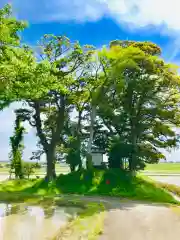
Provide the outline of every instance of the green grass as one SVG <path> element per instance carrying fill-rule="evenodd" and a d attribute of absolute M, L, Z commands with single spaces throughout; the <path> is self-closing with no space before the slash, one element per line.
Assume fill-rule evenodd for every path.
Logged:
<path fill-rule="evenodd" d="M 0 185 L 0 200 L 11 198 L 14 196 L 20 197 L 21 196 L 26 197 L 35 195 L 42 196 L 48 196 L 58 194 L 73 194 L 99 196 L 110 196 L 122 198 L 126 198 L 140 200 L 145 200 L 154 202 L 169 203 L 176 203 L 172 196 L 166 192 L 163 188 L 159 187 L 157 184 L 150 180 L 141 176 L 134 177 L 130 177 L 127 173 L 117 170 L 99 171 L 97 170 L 92 172 L 88 171 L 77 172 L 59 176 L 55 182 L 48 183 L 41 179 L 37 180 L 14 180 L 2 182 Z M 109 180 L 109 184 L 107 184 L 107 180 Z"/>
<path fill-rule="evenodd" d="M 180 187 L 176 185 L 172 184 L 170 184 L 159 182 L 159 184 L 158 182 L 159 186 L 168 191 L 171 192 L 180 197 Z"/>
<path fill-rule="evenodd" d="M 180 163 L 159 163 L 157 164 L 147 164 L 147 167 L 146 165 L 145 171 L 147 171 L 159 173 L 180 173 Z"/>

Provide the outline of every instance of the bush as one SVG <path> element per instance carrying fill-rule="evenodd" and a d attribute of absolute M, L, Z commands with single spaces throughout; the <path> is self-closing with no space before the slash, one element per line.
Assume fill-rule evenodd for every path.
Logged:
<path fill-rule="evenodd" d="M 34 168 L 37 169 L 41 169 L 41 164 L 37 162 L 38 163 L 34 163 Z"/>
<path fill-rule="evenodd" d="M 9 163 L 5 164 L 4 166 L 7 168 L 11 167 L 11 164 Z"/>
<path fill-rule="evenodd" d="M 34 163 L 32 163 L 24 162 L 23 165 L 23 173 L 24 177 L 27 177 L 29 179 L 30 176 L 35 173 L 35 169 L 36 167 Z"/>

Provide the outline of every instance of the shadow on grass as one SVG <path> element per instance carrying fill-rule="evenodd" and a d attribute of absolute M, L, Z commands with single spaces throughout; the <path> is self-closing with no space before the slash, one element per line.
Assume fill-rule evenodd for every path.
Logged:
<path fill-rule="evenodd" d="M 89 196 L 107 196 L 123 198 L 128 198 L 138 200 L 143 200 L 162 203 L 177 203 L 169 193 L 162 188 L 151 181 L 146 180 L 141 177 L 132 177 L 129 173 L 121 171 L 116 169 L 117 170 L 102 170 L 86 171 L 76 172 L 65 175 L 60 175 L 55 181 L 47 183 L 44 179 L 34 180 L 29 180 L 9 181 L 5 182 L 0 185 L 0 199 L 3 194 L 13 193 L 13 195 L 23 195 L 26 197 L 36 195 L 40 196 L 44 196 L 62 194 L 75 194 Z"/>

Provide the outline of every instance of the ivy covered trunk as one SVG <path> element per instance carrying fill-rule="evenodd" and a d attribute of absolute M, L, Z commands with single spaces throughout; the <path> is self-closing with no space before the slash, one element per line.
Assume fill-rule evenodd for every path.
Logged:
<path fill-rule="evenodd" d="M 23 170 L 22 161 L 21 153 L 18 149 L 15 153 L 14 158 L 14 164 L 15 174 L 15 178 L 18 179 L 18 178 L 20 179 L 24 178 Z"/>
<path fill-rule="evenodd" d="M 11 151 L 10 156 L 11 163 L 10 178 L 11 176 L 12 171 L 14 171 L 16 180 L 17 178 L 21 179 L 24 178 L 23 168 L 22 164 L 23 162 L 22 157 L 24 145 L 23 144 L 23 135 L 25 130 L 23 126 L 21 126 L 21 124 L 24 120 L 24 118 L 16 112 L 15 111 L 16 115 L 15 126 L 14 131 L 14 135 L 11 137 L 10 138 Z"/>

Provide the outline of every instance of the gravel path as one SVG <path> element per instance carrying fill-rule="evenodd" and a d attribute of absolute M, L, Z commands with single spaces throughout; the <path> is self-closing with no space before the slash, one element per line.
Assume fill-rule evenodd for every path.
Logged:
<path fill-rule="evenodd" d="M 116 198 L 108 197 L 79 197 L 83 200 L 103 202 L 107 207 L 107 211 L 104 226 L 103 232 L 99 238 L 99 240 L 180 240 L 180 206 L 174 206 L 170 207 L 159 204 L 144 203 L 139 201 L 121 200 Z"/>
<path fill-rule="evenodd" d="M 112 208 L 108 211 L 105 221 L 103 234 L 100 236 L 99 240 L 180 240 L 180 214 L 177 212 L 172 210 L 171 208 L 159 205 L 148 204 L 129 202 L 127 203 L 113 204 Z"/>

